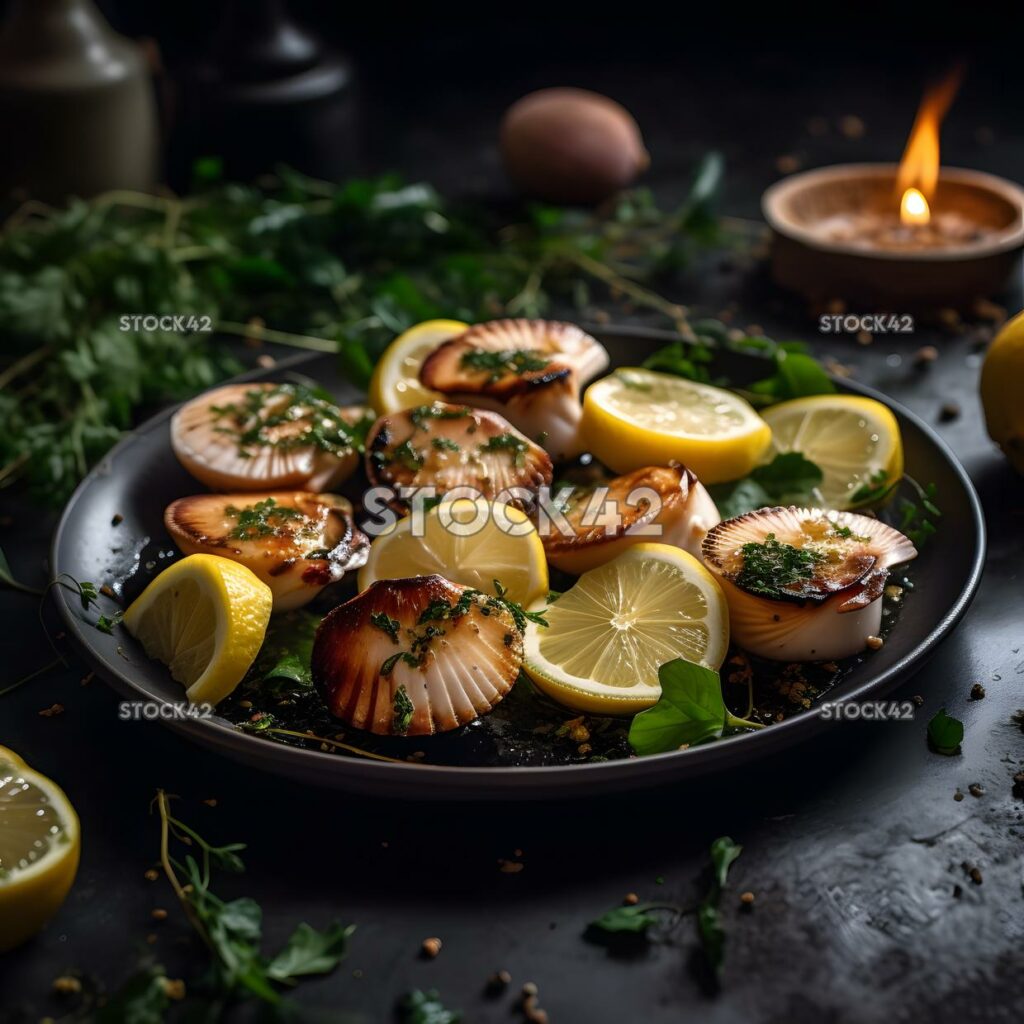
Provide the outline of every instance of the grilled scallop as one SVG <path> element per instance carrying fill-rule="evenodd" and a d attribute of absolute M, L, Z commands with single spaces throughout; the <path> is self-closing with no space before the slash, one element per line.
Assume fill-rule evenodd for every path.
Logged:
<path fill-rule="evenodd" d="M 278 488 L 300 488 L 313 491 L 325 490 L 343 482 L 359 464 L 359 424 L 369 411 L 359 406 L 339 408 L 302 385 L 287 383 L 232 384 L 204 393 L 183 406 L 171 420 L 171 443 L 178 460 L 194 477 L 214 490 L 272 490 Z"/>
<path fill-rule="evenodd" d="M 523 651 L 522 633 L 510 611 L 501 601 L 434 575 L 376 582 L 359 595 L 325 616 L 316 634 L 311 663 L 313 680 L 330 713 L 352 726 L 382 735 L 426 735 L 455 729 L 490 711 L 509 691 L 518 675 Z"/>
<path fill-rule="evenodd" d="M 775 660 L 794 661 L 832 660 L 854 655 L 865 648 L 868 638 L 877 636 L 881 627 L 882 595 L 890 567 L 916 558 L 916 548 L 903 534 L 875 519 L 853 513 L 791 507 L 760 509 L 721 523 L 709 532 L 702 545 L 704 561 L 719 578 L 729 604 L 733 641 L 752 653 Z"/>
<path fill-rule="evenodd" d="M 340 580 L 348 571 L 360 568 L 367 559 L 369 539 L 354 526 L 351 504 L 337 495 L 294 491 L 266 494 L 204 494 L 178 499 L 166 508 L 164 519 L 173 540 L 185 554 L 207 553 L 229 558 L 248 566 L 272 591 L 274 612 L 294 609 L 307 603 L 328 584 Z"/>
<path fill-rule="evenodd" d="M 647 467 L 613 479 L 595 488 L 572 493 L 565 504 L 559 504 L 559 494 L 553 494 L 553 506 L 562 513 L 554 512 L 541 535 L 549 563 L 566 572 L 579 575 L 612 559 L 634 544 L 649 541 L 672 545 L 700 558 L 702 542 L 709 529 L 721 521 L 717 509 L 709 494 L 693 473 L 682 467 Z"/>
<path fill-rule="evenodd" d="M 427 357 L 420 370 L 422 385 L 459 401 L 498 411 L 527 436 L 538 440 L 556 460 L 578 454 L 584 448 L 579 429 L 581 416 L 580 387 L 608 365 L 608 355 L 602 345 L 575 325 L 555 321 L 511 319 L 481 323 L 442 345 Z"/>
<path fill-rule="evenodd" d="M 523 504 L 510 489 L 517 488 L 533 493 L 542 485 L 550 483 L 552 475 L 551 460 L 544 450 L 522 435 L 500 416 L 492 412 L 438 402 L 382 417 L 372 427 L 366 443 L 367 472 L 372 484 L 395 488 L 434 488 L 433 496 L 440 497 L 460 487 L 472 488 L 476 496 Z M 405 508 L 408 503 L 400 496 L 392 504 L 397 508 Z"/>

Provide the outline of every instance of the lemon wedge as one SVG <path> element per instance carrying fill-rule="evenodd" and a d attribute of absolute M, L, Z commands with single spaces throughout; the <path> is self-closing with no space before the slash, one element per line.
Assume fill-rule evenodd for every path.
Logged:
<path fill-rule="evenodd" d="M 495 578 L 505 587 L 509 599 L 527 606 L 548 594 L 548 571 L 542 542 L 530 519 L 518 508 L 484 499 L 461 498 L 443 502 L 424 514 L 413 513 L 396 522 L 391 530 L 373 540 L 367 562 L 359 572 L 358 582 L 361 592 L 379 579 L 396 579 L 437 574 L 451 581 L 493 595 Z"/>
<path fill-rule="evenodd" d="M 824 507 L 845 510 L 858 505 L 857 491 L 864 485 L 874 488 L 898 481 L 903 474 L 903 452 L 900 430 L 894 414 L 882 403 L 866 397 L 829 394 L 791 400 L 769 408 L 763 414 L 773 433 L 768 457 L 785 452 L 797 451 L 821 468 L 823 476 L 816 498 Z"/>
<path fill-rule="evenodd" d="M 638 543 L 613 561 L 586 573 L 544 612 L 548 627 L 529 623 L 524 642 L 524 669 L 537 686 L 558 702 L 582 711 L 601 714 L 633 714 L 653 705 L 661 694 L 657 671 L 662 664 L 679 657 L 717 670 L 725 658 L 729 642 L 728 606 L 719 584 L 697 559 L 672 545 Z"/>
<path fill-rule="evenodd" d="M 590 386 L 585 393 L 582 430 L 590 451 L 619 474 L 650 466 L 681 462 L 705 484 L 734 480 L 746 475 L 757 465 L 769 442 L 770 428 L 744 399 L 726 390 L 663 373 L 639 368 L 621 368 Z"/>
<path fill-rule="evenodd" d="M 167 664 L 174 679 L 184 684 L 189 702 L 217 704 L 237 686 L 253 662 L 263 642 L 272 607 L 272 591 L 248 568 L 229 559 L 207 554 L 195 554 L 174 563 L 153 580 L 125 612 L 123 622 L 128 631 L 139 640 L 148 655 Z"/>
<path fill-rule="evenodd" d="M 422 386 L 419 379 L 420 368 L 425 358 L 443 343 L 461 334 L 468 329 L 469 325 L 457 320 L 436 319 L 422 322 L 410 328 L 393 340 L 381 356 L 374 369 L 368 388 L 369 402 L 378 415 L 391 415 L 404 409 L 431 403 L 436 400 L 443 400 L 444 396 Z"/>
<path fill-rule="evenodd" d="M 68 798 L 52 780 L 30 768 L 13 752 L 0 746 L 0 953 L 10 950 L 38 932 L 62 905 L 75 878 L 80 855 L 80 834 L 78 818 Z"/>

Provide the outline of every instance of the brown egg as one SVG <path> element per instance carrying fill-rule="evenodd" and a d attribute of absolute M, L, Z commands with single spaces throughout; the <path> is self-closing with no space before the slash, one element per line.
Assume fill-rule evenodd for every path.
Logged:
<path fill-rule="evenodd" d="M 527 193 L 552 202 L 583 203 L 598 202 L 630 184 L 648 165 L 649 159 L 636 121 L 620 104 L 600 94 L 576 88 L 550 88 L 529 94 L 512 105 L 504 116 L 500 132 L 500 146 L 507 172 L 514 182 Z"/>

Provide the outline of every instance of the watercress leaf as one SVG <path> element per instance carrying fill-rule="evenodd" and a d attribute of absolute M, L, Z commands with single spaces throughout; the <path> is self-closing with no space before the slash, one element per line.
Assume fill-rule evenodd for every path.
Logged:
<path fill-rule="evenodd" d="M 781 502 L 794 496 L 809 496 L 814 487 L 821 483 L 823 476 L 822 470 L 798 451 L 778 453 L 771 462 L 754 469 L 750 475 L 774 499 Z"/>
<path fill-rule="evenodd" d="M 587 931 L 590 935 L 604 936 L 622 934 L 646 934 L 647 929 L 658 921 L 651 911 L 655 905 L 648 903 L 636 903 L 638 904 L 615 907 L 588 924 Z"/>
<path fill-rule="evenodd" d="M 724 961 L 725 933 L 717 907 L 709 903 L 703 903 L 698 909 L 696 917 L 698 935 L 704 955 L 709 967 L 716 977 L 720 975 Z"/>
<path fill-rule="evenodd" d="M 943 707 L 932 718 L 928 723 L 927 732 L 928 741 L 933 750 L 937 753 L 949 756 L 959 753 L 964 734 L 964 725 L 961 721 L 948 715 Z"/>
<path fill-rule="evenodd" d="M 725 887 L 730 866 L 739 856 L 742 851 L 742 846 L 735 843 L 729 836 L 722 836 L 713 841 L 711 845 L 711 857 L 715 880 L 720 889 Z"/>
<path fill-rule="evenodd" d="M 162 1024 L 170 1004 L 166 986 L 166 978 L 163 968 L 158 966 L 147 966 L 134 974 L 90 1017 L 95 1024 Z"/>
<path fill-rule="evenodd" d="M 402 1024 L 459 1024 L 464 1019 L 461 1012 L 448 1010 L 440 1001 L 439 993 L 435 990 L 424 991 L 414 990 L 406 995 L 399 1004 L 399 1018 Z"/>
<path fill-rule="evenodd" d="M 304 922 L 298 925 L 285 946 L 267 965 L 267 975 L 275 981 L 285 982 L 298 976 L 328 973 L 334 969 L 345 955 L 348 939 L 354 930 L 354 926 L 346 926 L 334 921 L 324 932 L 317 930 Z"/>
<path fill-rule="evenodd" d="M 782 383 L 781 398 L 786 399 L 822 394 L 835 393 L 835 385 L 822 366 L 810 355 L 781 349 L 777 362 L 777 371 Z"/>
<path fill-rule="evenodd" d="M 729 519 L 753 510 L 774 504 L 773 499 L 766 489 L 751 475 L 736 481 L 723 484 L 711 485 L 708 489 L 723 519 Z"/>
<path fill-rule="evenodd" d="M 718 672 L 681 659 L 674 659 L 659 668 L 659 677 L 662 693 L 657 704 L 635 716 L 631 724 L 628 737 L 630 744 L 636 753 L 642 755 L 666 752 L 720 737 L 725 726 L 726 712 Z"/>

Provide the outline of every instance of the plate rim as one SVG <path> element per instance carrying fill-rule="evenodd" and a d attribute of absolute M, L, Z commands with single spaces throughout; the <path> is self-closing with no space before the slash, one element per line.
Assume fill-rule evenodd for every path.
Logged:
<path fill-rule="evenodd" d="M 672 766 L 686 764 L 688 773 L 698 775 L 713 771 L 755 741 L 763 754 L 810 739 L 825 727 L 820 703 L 762 731 L 728 737 L 696 749 L 574 765 L 476 766 L 385 762 L 349 757 L 278 743 L 239 730 L 215 718 L 190 720 L 160 719 L 162 724 L 202 745 L 275 774 L 290 774 L 288 766 L 275 769 L 274 760 L 293 761 L 295 771 L 310 779 L 320 775 L 318 768 L 331 766 L 321 785 L 355 789 L 365 782 L 378 791 L 407 791 L 407 780 L 417 779 L 416 799 L 478 798 L 484 795 L 531 799 L 544 795 L 556 797 L 599 781 L 603 790 L 627 789 L 666 781 Z M 919 669 L 963 617 L 977 593 L 983 575 L 987 549 L 987 534 L 983 508 L 972 480 L 955 452 L 922 417 L 877 389 L 830 373 L 829 378 L 841 389 L 876 399 L 919 429 L 944 458 L 962 485 L 973 522 L 974 549 L 967 581 L 950 608 L 905 656 L 845 696 L 848 701 L 885 693 Z M 88 663 L 115 691 L 164 706 L 172 703 L 138 689 L 129 676 L 90 644 L 86 629 L 93 629 L 76 612 L 71 596 L 58 586 L 55 599 L 69 636 Z M 62 573 L 57 557 L 75 507 L 87 489 L 106 471 L 107 464 L 143 434 L 147 434 L 167 421 L 182 403 L 173 403 L 134 428 L 101 458 L 76 487 L 63 508 L 50 545 L 51 574 L 54 579 Z M 583 329 L 607 336 L 669 342 L 680 340 L 675 332 L 643 326 L 582 324 Z M 256 368 L 216 384 L 241 383 L 296 369 L 330 353 L 304 352 L 279 359 L 272 368 Z"/>

